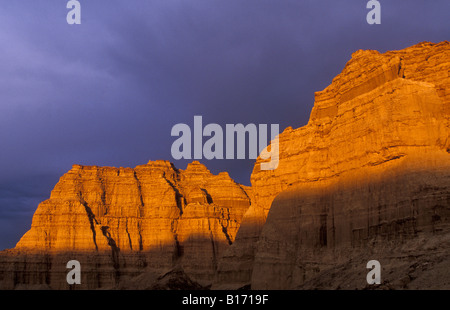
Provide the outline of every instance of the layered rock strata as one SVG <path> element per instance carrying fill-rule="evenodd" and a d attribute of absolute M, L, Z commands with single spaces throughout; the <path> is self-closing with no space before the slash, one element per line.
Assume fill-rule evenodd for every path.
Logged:
<path fill-rule="evenodd" d="M 450 158 L 449 120 L 450 116 L 450 42 L 436 43 L 421 43 L 403 50 L 384 53 L 369 50 L 355 52 L 343 70 L 326 89 L 315 94 L 315 102 L 308 125 L 297 129 L 287 128 L 279 137 L 279 167 L 272 171 L 259 170 L 261 159 L 257 160 L 251 178 L 254 201 L 245 215 L 235 243 L 225 254 L 217 275 L 215 288 L 237 288 L 250 285 L 256 288 L 292 288 L 307 280 L 301 261 L 312 261 L 305 253 L 314 250 L 313 242 L 333 252 L 337 245 L 351 245 L 377 237 L 393 221 L 414 221 L 416 230 L 428 229 L 433 216 L 448 222 Z M 304 213 L 311 215 L 313 223 L 305 224 Z M 326 234 L 326 241 L 320 241 L 320 234 Z M 315 256 L 314 264 L 320 264 L 319 256 Z M 286 262 L 293 258 L 297 263 Z"/>
<path fill-rule="evenodd" d="M 73 288 L 66 283 L 66 261 L 76 259 L 82 264 L 82 288 L 127 288 L 142 289 L 181 288 L 202 289 L 213 283 L 212 288 L 293 289 L 317 288 L 346 289 L 374 288 L 366 283 L 366 262 L 379 259 L 382 268 L 382 288 L 450 288 L 450 73 L 450 42 L 435 43 L 424 42 L 403 50 L 381 53 L 374 51 L 356 51 L 342 71 L 325 90 L 316 93 L 316 99 L 308 125 L 297 129 L 288 128 L 279 135 L 279 164 L 277 170 L 260 170 L 261 159 L 257 160 L 251 177 L 252 189 L 237 184 L 225 173 L 214 175 L 196 161 L 180 171 L 167 161 L 157 161 L 133 168 L 109 168 L 76 166 L 60 179 L 48 200 L 40 204 L 33 218 L 32 226 L 15 248 L 0 253 L 0 288 Z"/>
<path fill-rule="evenodd" d="M 41 203 L 34 214 L 31 228 L 21 239 L 13 250 L 3 254 L 8 257 L 3 260 L 4 268 L 12 272 L 3 272 L 2 285 L 12 288 L 24 285 L 38 285 L 58 289 L 69 287 L 66 281 L 66 263 L 73 259 L 80 261 L 83 270 L 81 288 L 97 288 L 118 286 L 122 280 L 144 273 L 161 272 L 175 267 L 182 268 L 186 275 L 204 286 L 210 283 L 214 275 L 220 255 L 234 240 L 242 218 L 250 204 L 250 199 L 242 186 L 234 182 L 226 172 L 214 175 L 203 165 L 198 162 L 189 163 L 186 170 L 178 170 L 169 161 L 156 161 L 133 168 L 118 168 L 76 165 L 62 177 L 53 190 L 49 199 Z"/>

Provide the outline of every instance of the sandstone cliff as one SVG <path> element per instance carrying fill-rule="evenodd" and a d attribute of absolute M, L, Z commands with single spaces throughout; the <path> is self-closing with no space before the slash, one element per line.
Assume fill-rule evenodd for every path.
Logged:
<path fill-rule="evenodd" d="M 214 175 L 203 165 L 198 162 L 189 163 L 186 170 L 178 170 L 168 161 L 156 161 L 134 168 L 117 168 L 76 165 L 62 177 L 52 192 L 50 198 L 40 204 L 34 215 L 31 228 L 21 239 L 14 250 L 3 261 L 4 269 L 14 269 L 11 273 L 3 272 L 3 286 L 11 288 L 34 285 L 59 289 L 68 287 L 65 278 L 67 260 L 78 259 L 83 267 L 81 288 L 113 287 L 131 277 L 142 274 L 158 274 L 175 267 L 180 268 L 187 276 L 203 285 L 209 285 L 215 272 L 219 256 L 234 240 L 243 215 L 250 205 L 250 200 L 245 190 L 225 173 Z"/>
<path fill-rule="evenodd" d="M 182 288 L 201 289 L 213 283 L 212 288 L 294 289 L 315 288 L 370 288 L 365 281 L 367 261 L 377 259 L 382 265 L 382 288 L 450 288 L 450 43 L 421 43 L 403 50 L 384 53 L 357 50 L 342 71 L 325 90 L 318 92 L 308 125 L 297 129 L 289 128 L 279 135 L 279 165 L 275 171 L 260 170 L 261 159 L 257 160 L 251 177 L 252 189 L 237 184 L 225 173 L 214 175 L 196 161 L 180 171 L 167 161 L 157 161 L 133 168 L 109 168 L 76 166 L 60 179 L 48 200 L 40 204 L 33 218 L 32 226 L 15 248 L 0 253 L 0 287 L 5 288 L 67 288 L 65 263 L 73 258 L 79 260 L 83 267 L 81 288 L 126 288 L 139 289 Z"/>
<path fill-rule="evenodd" d="M 437 222 L 443 225 L 449 221 L 450 195 L 450 141 L 449 137 L 450 99 L 450 42 L 443 42 L 438 44 L 422 43 L 403 50 L 381 54 L 376 51 L 356 51 L 342 71 L 325 90 L 315 93 L 316 100 L 307 126 L 296 129 L 289 128 L 279 135 L 279 167 L 274 171 L 259 170 L 261 159 L 257 160 L 251 178 L 254 201 L 245 215 L 235 243 L 225 254 L 217 274 L 216 288 L 236 288 L 251 284 L 251 288 L 297 288 L 327 266 L 331 268 L 358 245 L 368 246 L 371 239 L 381 237 L 399 241 L 406 235 L 416 236 L 421 231 L 435 231 Z"/>

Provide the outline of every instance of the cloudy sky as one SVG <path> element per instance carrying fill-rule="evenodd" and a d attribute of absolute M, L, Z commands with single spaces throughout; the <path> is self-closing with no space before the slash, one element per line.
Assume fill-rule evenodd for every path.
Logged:
<path fill-rule="evenodd" d="M 204 124 L 280 124 L 280 131 L 289 126 L 300 127 L 307 123 L 314 100 L 314 92 L 324 89 L 342 69 L 354 51 L 360 49 L 397 50 L 425 41 L 439 42 L 450 39 L 450 0 L 423 1 L 381 0 L 382 25 L 367 25 L 365 0 L 324 1 L 320 0 L 81 0 L 81 25 L 67 25 L 66 18 L 68 11 L 65 0 L 23 0 L 19 1 L 1 1 L 0 13 L 0 249 L 13 247 L 24 233 L 30 228 L 32 216 L 39 202 L 48 198 L 59 177 L 69 170 L 73 164 L 131 167 L 158 159 L 172 160 L 178 168 L 184 169 L 187 162 L 172 159 L 170 148 L 175 139 L 169 134 L 176 123 L 192 125 L 194 115 L 202 115 Z M 248 185 L 254 160 L 202 160 L 214 174 L 226 170 L 237 181 Z"/>

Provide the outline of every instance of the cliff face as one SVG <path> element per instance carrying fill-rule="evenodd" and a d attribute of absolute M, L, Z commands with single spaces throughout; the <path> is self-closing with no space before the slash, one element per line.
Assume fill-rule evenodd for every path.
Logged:
<path fill-rule="evenodd" d="M 423 265 L 430 270 L 444 261 L 447 265 L 447 270 L 419 288 L 449 288 L 450 282 L 450 238 L 450 165 L 449 154 L 430 153 L 423 157 L 409 156 L 401 160 L 387 163 L 382 167 L 370 167 L 342 175 L 337 179 L 326 183 L 295 186 L 280 193 L 274 200 L 256 248 L 251 283 L 253 289 L 318 289 L 361 289 L 366 288 L 367 262 L 374 259 L 381 263 L 383 285 L 394 288 L 407 288 L 417 277 L 409 269 Z"/>
<path fill-rule="evenodd" d="M 214 176 L 202 164 L 195 162 L 189 164 L 186 170 L 178 170 L 168 161 L 157 161 L 133 168 L 85 167 L 76 165 L 60 179 L 48 200 L 41 203 L 34 215 L 31 228 L 21 239 L 14 250 L 22 257 L 16 263 L 16 269 L 11 279 L 4 279 L 4 285 L 15 286 L 26 284 L 46 285 L 52 288 L 67 288 L 65 262 L 74 259 L 79 260 L 84 270 L 81 288 L 113 287 L 128 277 L 152 271 L 156 273 L 175 267 L 182 270 L 192 279 L 206 286 L 212 281 L 219 256 L 234 240 L 243 215 L 250 205 L 250 200 L 243 188 L 232 180 L 226 172 Z"/>
<path fill-rule="evenodd" d="M 260 170 L 261 159 L 257 159 L 251 178 L 252 188 L 243 187 L 231 180 L 227 173 L 212 175 L 201 163 L 193 162 L 183 172 L 166 161 L 153 162 L 134 168 L 75 167 L 60 179 L 48 200 L 40 204 L 33 218 L 32 226 L 14 249 L 0 253 L 0 287 L 5 288 L 37 287 L 67 288 L 65 263 L 74 258 L 82 264 L 82 288 L 201 288 L 213 283 L 212 288 L 296 289 L 303 288 L 366 288 L 367 261 L 375 259 L 381 262 L 383 286 L 389 288 L 450 288 L 450 42 L 423 43 L 401 50 L 381 54 L 375 51 L 357 51 L 328 88 L 317 93 L 309 124 L 299 129 L 289 128 L 279 135 L 279 164 L 276 170 Z"/>
<path fill-rule="evenodd" d="M 327 250 L 328 263 L 339 257 L 331 255 L 339 245 L 350 246 L 361 243 L 367 244 L 368 240 L 385 233 L 391 236 L 393 230 L 413 225 L 415 232 L 432 226 L 433 217 L 448 223 L 450 159 L 449 119 L 450 115 L 450 43 L 444 42 L 439 44 L 424 43 L 402 50 L 381 54 L 375 51 L 356 51 L 342 71 L 325 90 L 318 92 L 309 122 L 306 126 L 296 129 L 289 128 L 279 135 L 279 167 L 272 171 L 259 170 L 261 159 L 257 160 L 251 178 L 254 201 L 245 215 L 235 243 L 225 254 L 223 262 L 219 267 L 217 287 L 237 288 L 251 283 L 252 288 L 294 288 L 307 281 L 321 263 L 320 256 L 310 257 L 310 252 L 316 249 Z M 404 221 L 406 226 L 390 227 L 394 221 Z M 306 260 L 312 265 L 305 268 Z"/>

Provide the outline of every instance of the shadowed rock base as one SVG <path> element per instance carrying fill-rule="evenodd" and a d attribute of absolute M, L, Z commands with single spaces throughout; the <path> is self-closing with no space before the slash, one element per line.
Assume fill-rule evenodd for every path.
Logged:
<path fill-rule="evenodd" d="M 450 162 L 442 160 L 449 155 L 443 154 L 428 154 L 420 164 L 411 157 L 391 163 L 389 169 L 366 168 L 360 171 L 366 178 L 359 174 L 349 173 L 335 181 L 320 185 L 316 183 L 297 187 L 282 192 L 274 200 L 257 246 L 251 284 L 253 289 L 356 289 L 371 288 L 366 281 L 366 264 L 371 260 L 378 260 L 382 268 L 382 287 L 399 289 L 408 288 L 450 288 L 450 263 L 450 177 Z"/>

